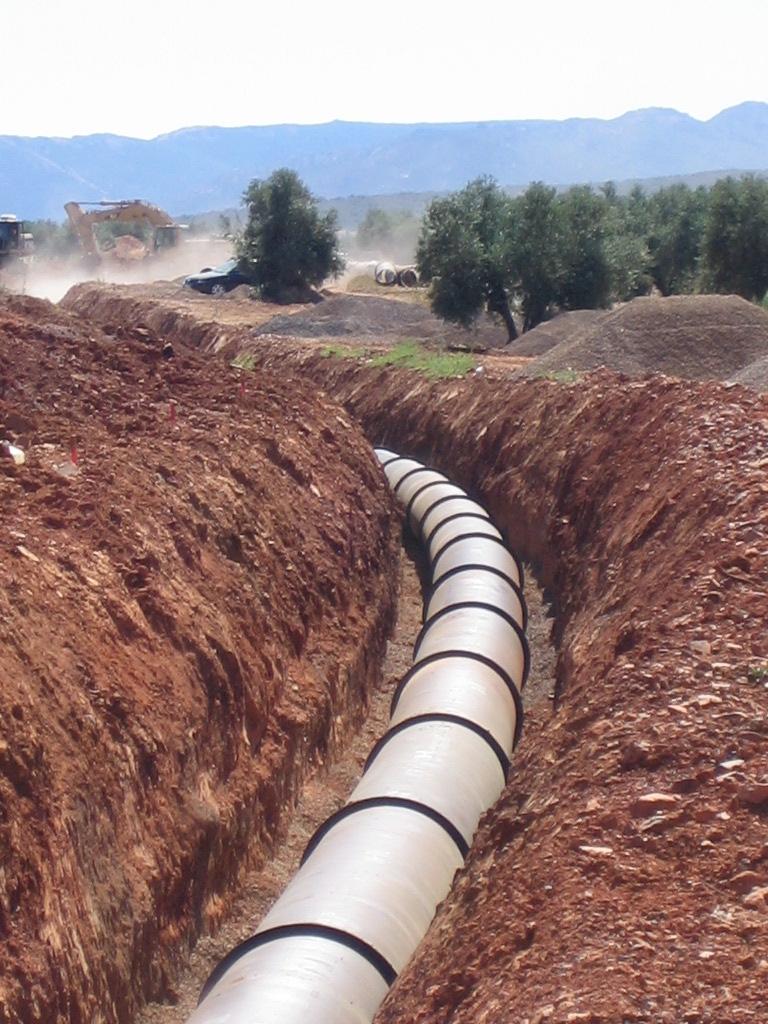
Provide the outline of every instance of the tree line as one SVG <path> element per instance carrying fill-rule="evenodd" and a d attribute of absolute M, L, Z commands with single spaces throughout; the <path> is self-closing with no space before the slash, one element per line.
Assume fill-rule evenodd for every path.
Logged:
<path fill-rule="evenodd" d="M 484 309 L 503 317 L 511 341 L 517 336 L 515 312 L 527 331 L 559 311 L 603 307 L 656 291 L 665 296 L 698 292 L 735 293 L 751 301 L 762 301 L 768 290 L 768 181 L 752 176 L 722 179 L 709 189 L 675 185 L 647 195 L 639 186 L 623 197 L 610 182 L 598 190 L 582 185 L 562 192 L 541 183 L 533 183 L 522 195 L 512 198 L 491 178 L 476 179 L 459 192 L 432 201 L 423 218 L 416 259 L 422 280 L 431 284 L 432 310 L 442 318 L 468 327 Z"/>

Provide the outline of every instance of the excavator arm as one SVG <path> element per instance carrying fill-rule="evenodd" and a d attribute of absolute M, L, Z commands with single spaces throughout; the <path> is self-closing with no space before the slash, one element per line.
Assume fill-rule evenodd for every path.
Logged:
<path fill-rule="evenodd" d="M 169 229 L 175 233 L 174 237 L 177 241 L 178 227 L 168 213 L 153 205 L 139 200 L 123 200 L 111 202 L 106 201 L 94 204 L 81 204 L 73 201 L 64 205 L 67 215 L 87 258 L 99 258 L 101 254 L 94 230 L 94 224 L 106 222 L 147 222 L 155 228 L 155 244 L 157 248 L 158 234 L 168 237 L 169 230 L 158 231 L 158 229 Z M 94 205 L 99 208 L 92 210 L 83 210 L 82 205 Z"/>

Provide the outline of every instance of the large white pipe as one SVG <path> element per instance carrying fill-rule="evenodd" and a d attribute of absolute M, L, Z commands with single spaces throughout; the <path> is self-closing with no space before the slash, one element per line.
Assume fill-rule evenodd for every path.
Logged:
<path fill-rule="evenodd" d="M 415 645 L 413 666 L 394 692 L 390 727 L 371 752 L 363 775 L 347 803 L 320 827 L 308 844 L 300 869 L 254 933 L 222 961 L 207 983 L 189 1024 L 369 1024 L 390 985 L 414 953 L 466 854 L 481 815 L 500 795 L 522 724 L 521 692 L 529 668 L 521 569 L 484 509 L 438 471 L 381 448 L 376 454 L 416 536 L 421 539 L 432 567 L 432 588 L 425 602 L 424 624 Z"/>

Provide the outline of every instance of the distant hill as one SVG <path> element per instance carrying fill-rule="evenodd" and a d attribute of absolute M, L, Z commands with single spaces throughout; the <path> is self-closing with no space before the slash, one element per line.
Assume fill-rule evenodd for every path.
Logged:
<path fill-rule="evenodd" d="M 61 220 L 64 201 L 142 197 L 176 213 L 193 213 L 236 206 L 247 182 L 284 165 L 294 168 L 318 196 L 368 196 L 451 191 L 480 174 L 492 174 L 502 185 L 523 186 L 534 179 L 556 184 L 680 176 L 734 167 L 759 170 L 768 167 L 768 103 L 749 102 L 727 109 L 705 122 L 663 107 L 634 111 L 611 120 L 582 119 L 403 125 L 337 122 L 322 125 L 225 128 L 210 127 L 188 128 L 147 141 L 112 135 L 81 136 L 70 139 L 0 136 L 0 212 L 11 211 L 25 218 L 50 217 Z"/>

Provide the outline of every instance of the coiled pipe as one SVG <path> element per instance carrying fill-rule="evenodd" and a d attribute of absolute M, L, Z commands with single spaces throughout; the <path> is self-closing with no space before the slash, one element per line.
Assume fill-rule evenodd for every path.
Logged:
<path fill-rule="evenodd" d="M 522 723 L 521 693 L 529 667 L 522 568 L 483 508 L 437 470 L 382 448 L 375 453 L 413 531 L 423 541 L 432 571 L 432 585 L 425 599 L 423 625 L 414 647 L 414 663 L 393 694 L 390 728 L 373 747 L 360 780 L 346 805 L 329 818 L 310 840 L 297 873 L 252 936 L 223 959 L 205 984 L 192 1024 L 367 1024 L 421 940 L 468 851 L 481 814 L 494 803 L 503 788 Z"/>

